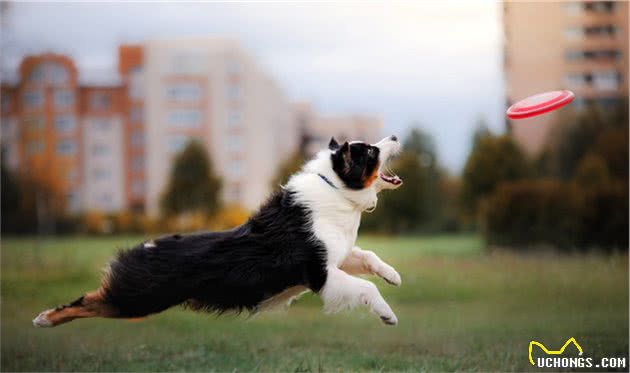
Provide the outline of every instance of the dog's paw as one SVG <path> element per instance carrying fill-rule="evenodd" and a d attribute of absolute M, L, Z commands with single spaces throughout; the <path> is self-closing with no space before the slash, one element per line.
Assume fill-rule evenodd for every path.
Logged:
<path fill-rule="evenodd" d="M 54 310 L 48 310 L 41 312 L 36 318 L 32 320 L 33 325 L 36 327 L 52 327 L 53 323 L 48 319 L 47 315 L 53 311 Z"/>
<path fill-rule="evenodd" d="M 400 286 L 401 284 L 401 278 L 397 271 L 392 267 L 390 266 L 384 266 L 382 270 L 378 272 L 380 276 L 381 277 L 388 283 L 395 286 Z"/>
<path fill-rule="evenodd" d="M 396 315 L 393 313 L 389 314 L 391 315 L 381 315 L 379 316 L 382 321 L 385 325 L 389 325 L 392 326 L 397 325 L 398 321 Z"/>

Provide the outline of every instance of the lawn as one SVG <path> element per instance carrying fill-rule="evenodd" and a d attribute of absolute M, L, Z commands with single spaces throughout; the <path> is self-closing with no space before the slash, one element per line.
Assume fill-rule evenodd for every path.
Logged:
<path fill-rule="evenodd" d="M 44 240 L 4 238 L 2 242 L 1 369 L 5 371 L 370 371 L 538 370 L 529 364 L 527 350 L 530 339 L 540 341 L 550 349 L 558 349 L 570 337 L 576 337 L 587 357 L 628 356 L 628 256 L 530 254 L 522 255 L 502 252 L 484 253 L 478 236 L 448 236 L 388 238 L 374 237 L 361 239 L 360 246 L 374 251 L 398 269 L 403 279 L 401 288 L 389 286 L 379 279 L 373 279 L 398 316 L 399 326 L 383 327 L 377 317 L 362 309 L 335 315 L 323 315 L 319 298 L 309 295 L 302 298 L 287 313 L 265 314 L 250 318 L 243 316 L 215 316 L 174 309 L 142 321 L 94 319 L 77 321 L 52 329 L 35 329 L 30 320 L 44 309 L 70 301 L 98 285 L 99 271 L 116 250 L 137 243 L 142 237 L 83 238 L 48 239 Z"/>

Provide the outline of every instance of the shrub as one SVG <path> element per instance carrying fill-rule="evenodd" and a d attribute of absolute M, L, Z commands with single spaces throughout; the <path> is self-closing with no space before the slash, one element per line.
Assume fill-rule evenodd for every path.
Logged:
<path fill-rule="evenodd" d="M 555 180 L 528 180 L 501 184 L 487 202 L 483 209 L 484 234 L 490 245 L 503 245 L 522 249 L 534 245 L 551 245 L 564 250 L 573 248 L 584 249 L 592 247 L 604 249 L 618 248 L 624 250 L 628 250 L 628 197 L 622 183 L 596 188 L 582 188 L 576 183 L 568 183 Z"/>
<path fill-rule="evenodd" d="M 615 249 L 628 250 L 629 221 L 628 216 L 628 201 L 627 184 L 619 182 L 596 189 L 585 190 L 580 206 L 581 226 L 579 239 L 582 247 L 599 247 L 605 249 Z"/>
<path fill-rule="evenodd" d="M 484 230 L 488 243 L 492 245 L 506 245 L 520 248 L 537 244 L 548 244 L 564 248 L 574 246 L 579 227 L 579 205 L 577 196 L 574 190 L 570 185 L 554 180 L 527 180 L 500 184 L 493 195 L 487 199 L 482 211 L 484 226 Z"/>

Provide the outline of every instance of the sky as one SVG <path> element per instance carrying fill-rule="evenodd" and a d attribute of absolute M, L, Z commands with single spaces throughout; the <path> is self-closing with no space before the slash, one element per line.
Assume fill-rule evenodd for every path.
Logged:
<path fill-rule="evenodd" d="M 1 39 L 3 71 L 14 72 L 23 56 L 47 51 L 71 55 L 82 73 L 115 74 L 117 66 L 117 47 L 122 43 L 138 43 L 149 39 L 194 36 L 223 36 L 237 39 L 281 84 L 291 101 L 311 101 L 318 111 L 324 114 L 366 113 L 382 116 L 384 123 L 384 134 L 395 134 L 403 138 L 414 125 L 431 134 L 437 146 L 439 162 L 453 173 L 461 171 L 470 148 L 472 134 L 479 119 L 483 117 L 494 132 L 503 132 L 504 95 L 501 55 L 502 48 L 500 14 L 500 3 L 478 0 L 458 1 L 300 3 L 12 3 L 2 12 Z"/>

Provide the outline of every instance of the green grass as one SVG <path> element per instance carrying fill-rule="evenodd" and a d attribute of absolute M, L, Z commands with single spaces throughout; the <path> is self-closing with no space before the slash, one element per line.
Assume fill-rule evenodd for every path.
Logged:
<path fill-rule="evenodd" d="M 406 237 L 394 239 L 381 237 L 363 238 L 359 245 L 373 250 L 398 269 L 404 279 L 401 288 L 392 287 L 378 279 L 374 279 L 399 318 L 398 327 L 383 327 L 377 317 L 362 309 L 335 315 L 322 315 L 319 298 L 307 295 L 291 307 L 287 314 L 265 314 L 252 318 L 229 316 L 218 317 L 175 309 L 139 322 L 100 319 L 80 320 L 52 329 L 35 329 L 30 320 L 43 309 L 70 301 L 98 285 L 99 271 L 116 250 L 137 243 L 142 237 L 84 238 L 50 239 L 40 242 L 30 239 L 2 239 L 1 371 L 443 371 L 536 370 L 528 363 L 527 348 L 531 338 L 541 342 L 551 349 L 559 348 L 568 337 L 575 337 L 584 349 L 585 356 L 628 356 L 628 256 L 588 256 L 522 255 L 506 253 L 483 254 L 481 240 L 475 236 L 438 236 L 420 238 Z"/>

